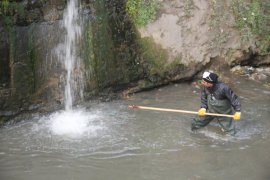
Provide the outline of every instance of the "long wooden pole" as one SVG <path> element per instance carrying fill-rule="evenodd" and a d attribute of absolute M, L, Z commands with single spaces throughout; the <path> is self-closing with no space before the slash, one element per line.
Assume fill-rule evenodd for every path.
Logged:
<path fill-rule="evenodd" d="M 128 108 L 137 109 L 153 110 L 157 111 L 172 112 L 184 113 L 191 114 L 197 114 L 198 116 L 198 112 L 196 111 L 191 111 L 183 110 L 173 109 L 161 108 L 151 107 L 141 106 L 131 105 L 127 107 L 130 107 Z M 205 115 L 214 116 L 226 117 L 230 117 L 233 118 L 233 115 L 225 114 L 209 113 L 206 112 Z"/>

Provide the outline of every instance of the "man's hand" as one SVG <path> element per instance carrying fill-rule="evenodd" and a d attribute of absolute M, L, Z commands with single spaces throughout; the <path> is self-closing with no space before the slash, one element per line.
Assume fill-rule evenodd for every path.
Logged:
<path fill-rule="evenodd" d="M 241 112 L 235 112 L 234 116 L 233 117 L 234 120 L 240 120 L 241 116 Z"/>
<path fill-rule="evenodd" d="M 198 110 L 198 115 L 201 116 L 205 116 L 206 110 L 205 108 L 202 108 Z"/>

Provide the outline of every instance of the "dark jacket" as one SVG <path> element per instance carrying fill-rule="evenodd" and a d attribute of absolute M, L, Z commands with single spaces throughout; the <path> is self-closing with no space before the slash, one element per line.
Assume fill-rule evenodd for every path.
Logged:
<path fill-rule="evenodd" d="M 203 108 L 208 109 L 207 100 L 207 96 L 209 95 L 213 95 L 216 99 L 221 100 L 228 99 L 230 102 L 235 111 L 241 112 L 241 104 L 239 99 L 237 95 L 232 91 L 230 87 L 225 84 L 221 82 L 217 82 L 219 83 L 214 84 L 214 86 L 210 88 L 203 87 L 201 94 L 201 108 Z"/>

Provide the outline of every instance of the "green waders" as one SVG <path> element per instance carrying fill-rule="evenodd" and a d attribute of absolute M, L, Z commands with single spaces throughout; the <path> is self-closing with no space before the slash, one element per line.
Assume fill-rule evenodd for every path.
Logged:
<path fill-rule="evenodd" d="M 206 116 L 194 118 L 192 123 L 191 128 L 192 131 L 203 127 L 209 124 L 212 120 L 217 119 L 218 122 L 222 128 L 222 129 L 224 132 L 228 132 L 234 134 L 235 134 L 235 129 L 233 121 L 233 119 L 229 117 L 225 117 L 209 116 L 206 115 Z M 227 114 L 233 114 L 233 112 L 232 107 L 229 101 L 230 100 L 224 99 L 225 100 L 220 100 L 216 99 L 212 94 L 207 96 L 208 112 L 212 113 Z"/>

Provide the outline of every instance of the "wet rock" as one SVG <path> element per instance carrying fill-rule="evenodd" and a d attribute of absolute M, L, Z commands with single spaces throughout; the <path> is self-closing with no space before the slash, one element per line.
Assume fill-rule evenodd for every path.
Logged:
<path fill-rule="evenodd" d="M 34 9 L 29 11 L 28 11 L 26 16 L 26 20 L 28 24 L 35 22 L 41 21 L 40 20 L 42 17 L 42 11 L 41 13 L 40 9 Z"/>
<path fill-rule="evenodd" d="M 251 66 L 236 66 L 231 69 L 231 72 L 234 74 L 245 76 L 247 76 L 249 79 L 257 81 L 264 82 L 264 83 L 270 81 L 270 67 L 255 68 Z"/>
<path fill-rule="evenodd" d="M 265 74 L 266 76 L 270 76 L 270 67 L 264 67 L 260 68 L 256 68 L 256 72 L 261 74 Z"/>
<path fill-rule="evenodd" d="M 251 74 L 252 75 L 248 78 L 250 79 L 258 81 L 266 81 L 268 77 L 267 75 L 260 73 L 256 73 L 258 72 Z"/>
<path fill-rule="evenodd" d="M 233 67 L 230 71 L 234 74 L 241 75 L 249 75 L 253 73 L 254 73 L 255 69 L 254 67 L 248 66 L 239 66 L 241 65 Z"/>
<path fill-rule="evenodd" d="M 258 81 L 265 83 L 269 83 L 270 81 L 270 67 L 263 67 L 261 68 L 255 68 L 255 70 L 253 74 L 251 74 L 250 79 Z"/>
<path fill-rule="evenodd" d="M 42 104 L 33 104 L 29 106 L 28 109 L 30 111 L 36 110 L 40 108 L 41 106 L 42 108 Z"/>
<path fill-rule="evenodd" d="M 60 17 L 59 11 L 55 8 L 57 7 L 49 7 L 49 6 L 43 9 L 44 19 L 44 20 L 48 22 L 53 22 L 59 19 L 60 19 L 61 15 Z"/>
<path fill-rule="evenodd" d="M 16 114 L 16 112 L 12 111 L 0 111 L 0 116 L 12 116 Z"/>
<path fill-rule="evenodd" d="M 270 64 L 270 55 L 265 55 L 267 56 L 257 56 L 251 59 L 250 58 L 249 64 L 252 66 L 256 67 L 265 66 L 269 66 Z"/>

